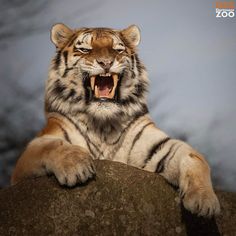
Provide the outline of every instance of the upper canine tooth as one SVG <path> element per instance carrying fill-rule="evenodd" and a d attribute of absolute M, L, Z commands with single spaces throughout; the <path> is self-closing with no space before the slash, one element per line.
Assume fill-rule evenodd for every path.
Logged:
<path fill-rule="evenodd" d="M 110 98 L 113 98 L 115 95 L 116 88 L 118 83 L 118 75 L 117 74 L 113 74 L 112 76 L 113 80 L 113 87 L 111 92 L 110 93 Z"/>
<path fill-rule="evenodd" d="M 117 86 L 118 80 L 118 75 L 117 74 L 113 74 L 112 77 L 113 77 L 114 87 Z"/>

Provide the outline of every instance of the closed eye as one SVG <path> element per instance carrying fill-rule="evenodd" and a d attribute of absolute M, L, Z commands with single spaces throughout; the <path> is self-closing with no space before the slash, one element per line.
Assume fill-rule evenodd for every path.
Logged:
<path fill-rule="evenodd" d="M 125 51 L 125 45 L 124 47 L 123 43 L 120 43 L 116 45 L 115 44 L 113 48 L 116 52 L 121 53 Z"/>
<path fill-rule="evenodd" d="M 125 49 L 115 49 L 118 53 L 122 53 L 124 50 Z"/>
<path fill-rule="evenodd" d="M 89 48 L 77 48 L 77 50 L 83 53 L 88 53 L 92 50 Z"/>

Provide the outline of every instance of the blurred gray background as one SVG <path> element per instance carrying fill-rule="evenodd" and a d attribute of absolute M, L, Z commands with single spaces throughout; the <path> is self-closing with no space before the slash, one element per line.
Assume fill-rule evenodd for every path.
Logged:
<path fill-rule="evenodd" d="M 150 80 L 149 108 L 153 118 L 161 129 L 165 130 L 168 134 L 186 141 L 205 155 L 212 168 L 212 176 L 216 187 L 226 190 L 236 191 L 236 62 L 236 18 L 216 18 L 214 5 L 216 1 L 206 0 L 191 1 L 187 0 L 145 0 L 69 0 L 65 1 L 61 0 L 6 0 L 0 2 L 0 77 L 1 81 L 0 88 L 0 188 L 9 185 L 9 178 L 16 160 L 26 144 L 42 127 L 44 123 L 43 99 L 44 95 L 44 86 L 51 57 L 54 55 L 55 49 L 49 38 L 50 27 L 60 21 L 74 28 L 83 27 L 96 27 L 101 26 L 122 29 L 131 24 L 136 24 L 141 28 L 142 38 L 139 48 L 140 57 L 148 69 Z"/>

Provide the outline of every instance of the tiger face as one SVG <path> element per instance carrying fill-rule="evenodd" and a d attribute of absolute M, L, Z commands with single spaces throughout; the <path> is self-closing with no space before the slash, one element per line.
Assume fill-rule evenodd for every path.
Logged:
<path fill-rule="evenodd" d="M 52 66 L 49 74 L 49 78 L 46 95 L 46 108 L 49 112 L 59 110 L 64 113 L 69 113 L 73 114 L 82 113 L 101 120 L 114 119 L 125 115 L 132 116 L 139 112 L 146 110 L 145 95 L 148 83 L 145 69 L 138 57 L 136 52 L 137 46 L 140 41 L 140 32 L 137 26 L 133 25 L 123 30 L 117 30 L 106 28 L 84 28 L 73 30 L 62 24 L 57 24 L 52 28 L 51 35 L 51 39 L 57 49 L 57 53 L 55 57 L 52 61 Z"/>

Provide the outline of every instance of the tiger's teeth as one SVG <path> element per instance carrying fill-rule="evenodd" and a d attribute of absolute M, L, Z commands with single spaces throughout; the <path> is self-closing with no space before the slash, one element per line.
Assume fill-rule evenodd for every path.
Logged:
<path fill-rule="evenodd" d="M 118 82 L 118 75 L 117 74 L 113 74 L 112 76 L 113 80 L 113 87 L 111 93 L 110 91 L 110 96 L 108 97 L 113 98 L 114 97 L 116 89 Z"/>
<path fill-rule="evenodd" d="M 94 90 L 95 84 L 95 76 L 92 76 L 90 80 L 92 90 Z"/>
<path fill-rule="evenodd" d="M 101 97 L 106 97 L 111 99 L 114 98 L 116 90 L 118 84 L 119 78 L 117 74 L 113 74 L 107 73 L 105 74 L 99 74 L 99 76 L 104 77 L 112 77 L 113 81 L 113 85 L 109 90 L 109 94 L 103 96 Z M 96 76 L 91 76 L 90 80 L 91 88 L 94 92 L 95 97 L 99 98 L 101 96 L 100 93 L 99 86 L 95 84 L 96 82 Z"/>
<path fill-rule="evenodd" d="M 118 81 L 118 75 L 117 74 L 113 74 L 112 77 L 113 77 L 113 81 L 116 88 Z"/>
<path fill-rule="evenodd" d="M 95 97 L 99 98 L 97 97 L 99 97 L 98 91 L 98 88 L 96 84 L 95 86 Z"/>
<path fill-rule="evenodd" d="M 104 77 L 110 77 L 112 75 L 109 73 L 105 73 L 107 74 L 99 74 L 99 76 Z"/>

